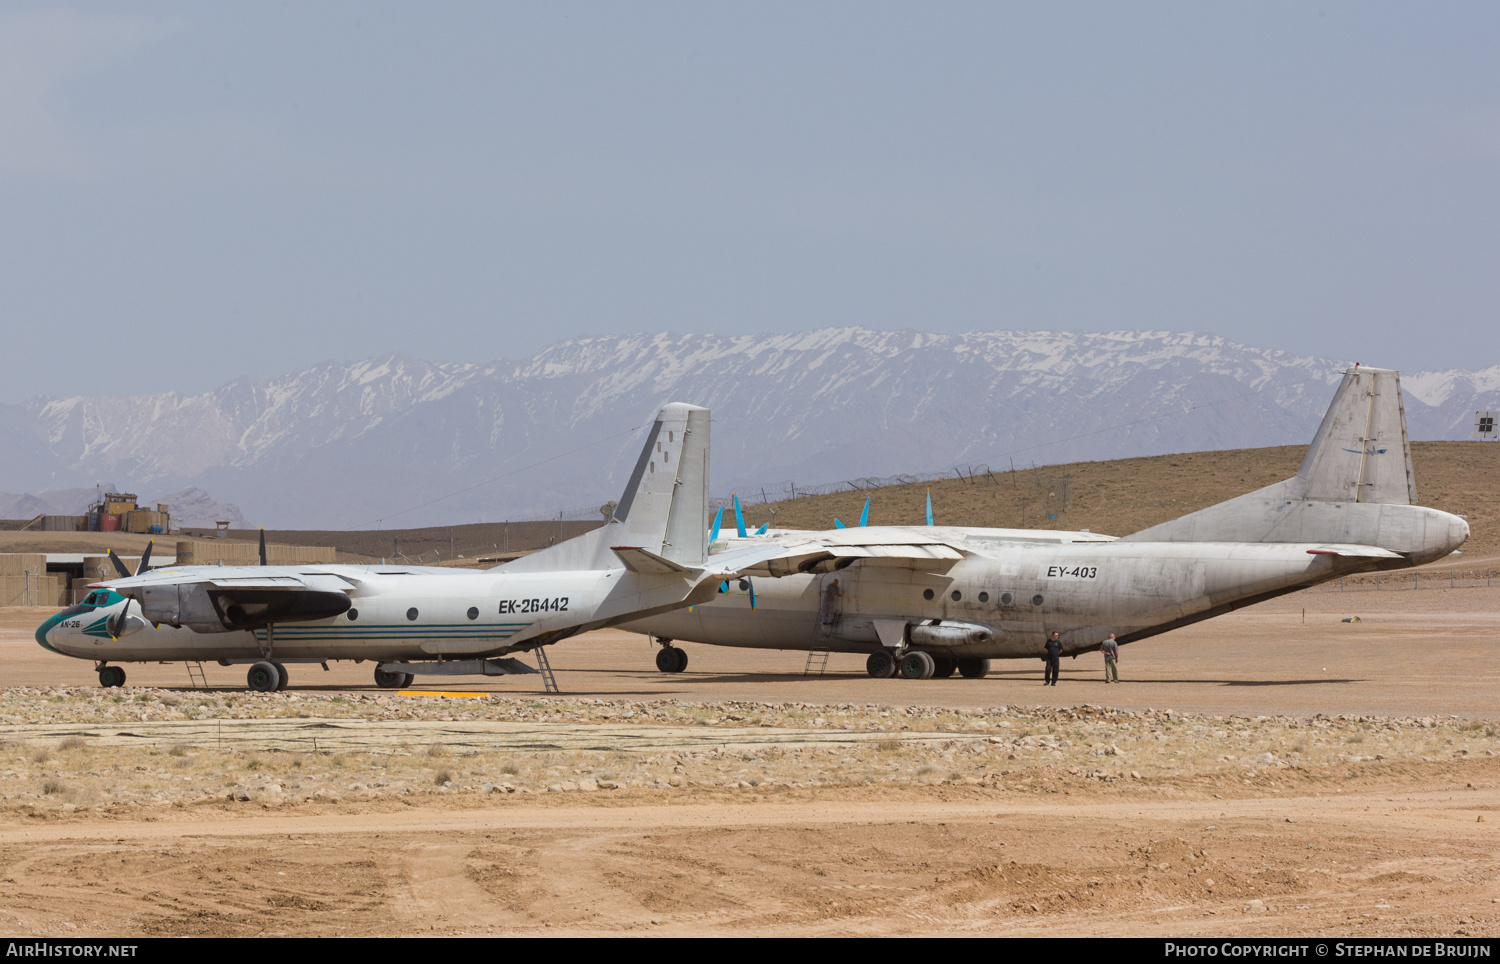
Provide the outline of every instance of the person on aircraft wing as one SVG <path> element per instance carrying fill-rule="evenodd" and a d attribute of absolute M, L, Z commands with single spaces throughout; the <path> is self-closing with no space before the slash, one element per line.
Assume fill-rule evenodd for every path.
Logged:
<path fill-rule="evenodd" d="M 1044 685 L 1056 685 L 1060 668 L 1060 657 L 1063 647 L 1058 631 L 1053 631 L 1045 644 L 1045 664 Z"/>
<path fill-rule="evenodd" d="M 1107 639 L 1101 643 L 1101 651 L 1104 655 L 1105 665 L 1105 683 L 1118 683 L 1119 679 L 1117 666 L 1119 647 L 1113 632 Z"/>

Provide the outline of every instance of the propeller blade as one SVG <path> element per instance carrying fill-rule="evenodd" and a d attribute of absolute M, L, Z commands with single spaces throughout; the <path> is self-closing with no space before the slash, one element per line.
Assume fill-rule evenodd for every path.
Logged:
<path fill-rule="evenodd" d="M 709 536 L 709 542 L 712 543 L 718 539 L 723 517 L 724 507 L 721 502 L 718 508 Z"/>
<path fill-rule="evenodd" d="M 719 594 L 727 594 L 729 590 L 729 585 L 728 580 L 721 582 L 718 590 Z"/>
<path fill-rule="evenodd" d="M 761 525 L 755 532 L 756 535 L 764 535 L 768 531 L 769 521 Z"/>
<path fill-rule="evenodd" d="M 735 515 L 736 526 L 739 537 L 746 538 L 747 534 L 743 516 L 737 494 L 733 494 L 733 504 Z"/>
<path fill-rule="evenodd" d="M 147 572 L 148 563 L 154 546 L 154 540 L 150 540 L 147 547 L 137 565 L 135 575 L 141 575 Z"/>
<path fill-rule="evenodd" d="M 859 521 L 859 527 L 866 527 L 868 523 L 869 512 L 870 508 L 870 498 L 867 496 Z"/>
<path fill-rule="evenodd" d="M 111 548 L 108 552 L 108 557 L 119 575 L 124 578 L 130 578 L 131 572 Z"/>
<path fill-rule="evenodd" d="M 261 526 L 259 538 L 259 565 L 264 566 L 268 566 L 267 557 L 267 552 L 265 539 L 264 528 Z"/>
<path fill-rule="evenodd" d="M 747 589 L 749 596 L 750 608 L 755 611 L 756 605 L 756 597 L 753 585 L 753 580 L 747 576 L 746 579 Z"/>
<path fill-rule="evenodd" d="M 124 629 L 130 606 L 131 599 L 126 597 L 124 604 L 120 611 L 109 618 L 105 627 L 113 640 L 118 640 L 120 632 Z"/>
<path fill-rule="evenodd" d="M 932 505 L 930 490 L 928 489 L 926 497 L 926 525 L 930 526 L 934 525 Z"/>
<path fill-rule="evenodd" d="M 836 529 L 842 529 L 846 528 L 845 524 L 840 521 L 842 520 L 835 518 L 834 523 Z"/>

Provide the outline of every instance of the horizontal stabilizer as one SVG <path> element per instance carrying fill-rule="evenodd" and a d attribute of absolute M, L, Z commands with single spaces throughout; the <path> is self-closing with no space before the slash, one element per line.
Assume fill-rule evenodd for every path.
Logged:
<path fill-rule="evenodd" d="M 616 546 L 610 548 L 626 567 L 633 572 L 651 574 L 688 573 L 690 569 L 653 552 L 639 547 Z"/>
<path fill-rule="evenodd" d="M 1319 547 L 1307 550 L 1308 554 L 1323 555 L 1331 555 L 1348 558 L 1377 558 L 1404 559 L 1405 557 L 1398 553 L 1378 547 L 1365 545 L 1333 545 Z"/>

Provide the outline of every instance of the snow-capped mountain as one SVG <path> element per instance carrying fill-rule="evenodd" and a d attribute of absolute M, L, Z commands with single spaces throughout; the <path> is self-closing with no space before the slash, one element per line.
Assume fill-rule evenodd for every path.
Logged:
<path fill-rule="evenodd" d="M 328 363 L 270 380 L 240 378 L 209 394 L 44 398 L 0 408 L 0 489 L 23 491 L 86 485 L 106 476 L 139 492 L 196 486 L 243 506 L 246 516 L 266 525 L 319 527 L 404 526 L 520 517 L 598 503 L 617 496 L 639 443 L 632 433 L 665 401 L 686 401 L 714 408 L 714 491 L 788 479 L 807 484 L 988 462 L 992 468 L 1217 448 L 1304 442 L 1310 438 L 1347 360 L 1297 356 L 1196 333 L 1125 331 L 1105 333 L 989 332 L 949 335 L 845 328 L 784 335 L 636 335 L 567 339 L 521 362 L 431 363 L 398 354 L 349 364 Z M 1476 409 L 1500 407 L 1500 363 L 1484 370 L 1405 373 L 1410 433 L 1417 439 L 1466 438 Z"/>

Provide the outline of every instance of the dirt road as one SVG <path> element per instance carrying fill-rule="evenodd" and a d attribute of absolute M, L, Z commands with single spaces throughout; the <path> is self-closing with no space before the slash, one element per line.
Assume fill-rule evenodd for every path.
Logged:
<path fill-rule="evenodd" d="M 537 797 L 475 809 L 431 806 L 348 813 L 190 814 L 155 819 L 0 827 L 0 860 L 6 868 L 0 927 L 15 932 L 75 936 L 112 934 L 339 935 L 602 933 L 730 934 L 1493 935 L 1500 912 L 1497 769 L 1493 765 L 1422 788 L 1376 780 L 1342 794 L 1271 799 L 1167 800 L 1139 794 L 1069 792 L 1021 802 L 967 787 L 914 791 L 834 790 L 733 800 L 704 791 L 661 801 Z"/>

